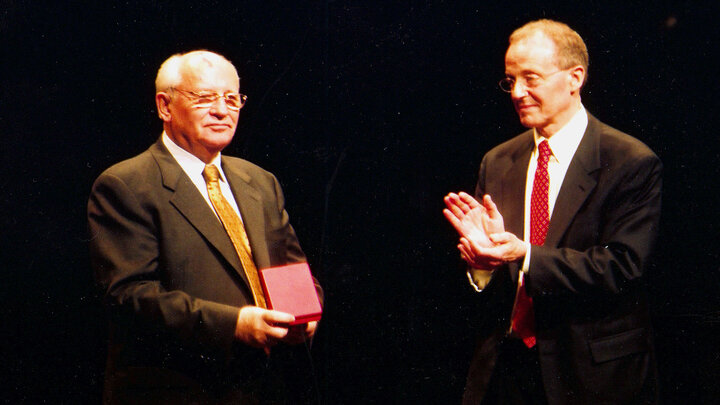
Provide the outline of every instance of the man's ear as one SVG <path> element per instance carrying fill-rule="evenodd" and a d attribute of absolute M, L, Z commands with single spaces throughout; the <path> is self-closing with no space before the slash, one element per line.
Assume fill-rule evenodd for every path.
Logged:
<path fill-rule="evenodd" d="M 155 100 L 159 117 L 159 118 L 165 122 L 171 121 L 172 115 L 169 108 L 170 99 L 170 95 L 164 92 L 157 92 L 155 98 Z"/>
<path fill-rule="evenodd" d="M 571 82 L 571 87 L 573 92 L 578 91 L 578 93 L 585 83 L 586 71 L 584 67 L 580 65 L 571 68 L 570 72 Z"/>

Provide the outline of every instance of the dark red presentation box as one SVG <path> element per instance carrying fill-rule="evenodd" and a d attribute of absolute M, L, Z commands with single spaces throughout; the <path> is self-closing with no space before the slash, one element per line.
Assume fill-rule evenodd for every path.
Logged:
<path fill-rule="evenodd" d="M 322 310 L 309 267 L 307 263 L 297 263 L 288 265 L 268 268 L 260 270 L 260 279 L 268 308 L 292 314 L 296 319 L 292 324 L 301 324 L 319 320 L 322 314 Z"/>

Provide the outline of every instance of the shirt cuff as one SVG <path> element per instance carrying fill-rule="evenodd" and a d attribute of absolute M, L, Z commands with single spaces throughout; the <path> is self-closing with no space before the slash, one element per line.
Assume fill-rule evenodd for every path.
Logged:
<path fill-rule="evenodd" d="M 522 264 L 521 271 L 526 274 L 528 274 L 531 255 L 531 247 L 532 245 L 528 242 L 524 242 L 526 245 L 526 253 Z"/>
<path fill-rule="evenodd" d="M 494 270 L 486 270 L 471 268 L 469 268 L 466 274 L 471 285 L 477 292 L 481 292 L 489 283 L 494 272 Z"/>

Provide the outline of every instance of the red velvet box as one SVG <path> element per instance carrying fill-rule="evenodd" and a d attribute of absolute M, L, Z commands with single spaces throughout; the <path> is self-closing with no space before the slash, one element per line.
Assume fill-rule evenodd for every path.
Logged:
<path fill-rule="evenodd" d="M 296 319 L 291 325 L 307 323 L 321 319 L 322 310 L 308 264 L 303 262 L 288 265 L 268 268 L 260 270 L 260 279 L 268 308 L 292 314 Z"/>

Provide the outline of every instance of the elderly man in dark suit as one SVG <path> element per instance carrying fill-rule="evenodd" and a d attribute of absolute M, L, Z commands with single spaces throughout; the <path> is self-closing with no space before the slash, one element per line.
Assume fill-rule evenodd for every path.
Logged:
<path fill-rule="evenodd" d="M 88 207 L 92 259 L 97 280 L 104 290 L 111 322 L 104 399 L 106 403 L 283 403 L 288 400 L 286 379 L 275 359 L 315 334 L 316 321 L 291 327 L 293 315 L 266 309 L 261 288 L 258 292 L 257 269 L 306 261 L 288 217 L 280 185 L 272 174 L 244 160 L 220 155 L 222 150 L 232 141 L 246 97 L 239 93 L 239 77 L 233 65 L 222 56 L 208 51 L 196 51 L 169 57 L 157 74 L 155 101 L 165 132 L 150 148 L 138 156 L 114 165 L 99 176 L 93 187 Z"/>
<path fill-rule="evenodd" d="M 445 215 L 460 234 L 460 256 L 469 264 L 468 277 L 479 296 L 479 340 L 471 365 L 464 395 L 464 404 L 644 404 L 656 402 L 656 369 L 651 327 L 642 279 L 658 229 L 661 198 L 661 163 L 655 154 L 641 142 L 598 121 L 584 109 L 579 95 L 587 74 L 588 54 L 581 37 L 566 25 L 545 19 L 526 24 L 511 35 L 505 59 L 505 77 L 499 85 L 510 94 L 521 123 L 530 130 L 490 150 L 482 161 L 474 198 L 464 193 L 447 195 Z"/>

